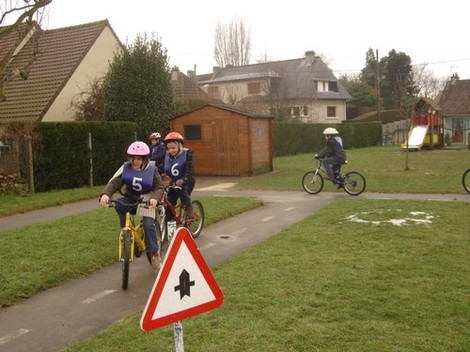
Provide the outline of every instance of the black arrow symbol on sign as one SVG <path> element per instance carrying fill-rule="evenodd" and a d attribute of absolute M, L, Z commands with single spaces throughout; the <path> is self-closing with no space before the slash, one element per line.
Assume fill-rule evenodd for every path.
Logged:
<path fill-rule="evenodd" d="M 184 268 L 179 277 L 179 285 L 174 287 L 174 291 L 180 291 L 180 299 L 182 299 L 186 294 L 189 298 L 190 296 L 190 287 L 195 285 L 195 281 L 190 281 L 190 276 L 188 272 L 187 272 Z"/>

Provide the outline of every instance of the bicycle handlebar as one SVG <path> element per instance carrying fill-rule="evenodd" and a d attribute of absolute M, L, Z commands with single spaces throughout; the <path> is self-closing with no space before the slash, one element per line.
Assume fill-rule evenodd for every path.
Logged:
<path fill-rule="evenodd" d="M 116 199 L 110 199 L 108 205 L 108 207 L 115 207 L 116 202 L 117 203 L 122 206 L 128 208 L 132 208 L 142 204 L 144 208 L 150 208 L 150 206 L 149 201 L 143 201 L 142 199 L 138 199 L 138 201 L 133 203 L 126 203 L 122 201 L 122 198 L 118 198 Z"/>

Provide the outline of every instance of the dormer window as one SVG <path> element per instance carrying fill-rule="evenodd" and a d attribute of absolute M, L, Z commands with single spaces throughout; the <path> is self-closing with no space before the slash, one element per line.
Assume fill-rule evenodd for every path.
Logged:
<path fill-rule="evenodd" d="M 315 86 L 317 91 L 320 92 L 338 92 L 338 86 L 336 81 L 315 81 Z"/>

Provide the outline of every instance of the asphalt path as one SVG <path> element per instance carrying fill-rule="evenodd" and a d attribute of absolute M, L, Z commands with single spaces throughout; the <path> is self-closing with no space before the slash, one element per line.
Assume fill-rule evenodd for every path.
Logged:
<path fill-rule="evenodd" d="M 119 262 L 106 267 L 84 278 L 73 280 L 66 284 L 43 292 L 20 304 L 0 311 L 0 351 L 8 352 L 35 351 L 59 351 L 71 343 L 82 340 L 107 327 L 116 321 L 144 308 L 156 278 L 155 272 L 151 270 L 144 255 L 131 264 L 129 287 L 125 292 L 120 288 L 121 266 Z M 337 198 L 351 197 L 341 192 L 323 192 L 318 195 L 312 196 L 302 191 L 290 192 L 256 191 L 230 191 L 234 180 L 226 180 L 215 184 L 200 182 L 192 197 L 196 199 L 198 195 L 219 196 L 247 196 L 260 198 L 265 205 L 205 228 L 196 242 L 210 268 L 216 267 L 229 258 L 272 236 L 311 215 Z M 85 212 L 99 207 L 95 199 L 8 217 L 0 218 L 0 231 Z M 470 194 L 435 194 L 431 195 L 413 194 L 371 194 L 365 193 L 359 198 L 452 201 L 470 201 Z"/>

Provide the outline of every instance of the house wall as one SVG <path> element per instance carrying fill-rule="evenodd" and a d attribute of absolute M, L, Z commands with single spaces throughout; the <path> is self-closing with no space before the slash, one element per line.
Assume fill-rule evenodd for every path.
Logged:
<path fill-rule="evenodd" d="M 120 50 L 120 46 L 119 42 L 109 27 L 105 27 L 103 31 L 82 61 L 43 117 L 42 121 L 69 121 L 73 120 L 73 112 L 70 108 L 70 104 L 75 96 L 81 92 L 88 89 L 90 83 L 96 78 L 103 77 L 107 72 L 109 64 L 113 59 L 115 51 Z"/>
<path fill-rule="evenodd" d="M 318 100 L 311 104 L 310 105 L 310 116 L 301 118 L 302 121 L 308 123 L 321 123 L 330 124 L 340 123 L 346 120 L 346 104 L 344 101 L 336 100 Z M 336 107 L 336 117 L 327 117 L 327 107 L 334 106 Z"/>
<path fill-rule="evenodd" d="M 235 104 L 239 102 L 243 98 L 251 95 L 255 96 L 259 94 L 248 94 L 248 83 L 260 82 L 260 95 L 265 95 L 269 90 L 267 80 L 257 79 L 255 80 L 246 80 L 233 82 L 233 81 L 226 83 L 221 83 L 217 84 L 219 95 L 216 97 L 210 97 L 213 98 L 217 98 L 221 100 L 226 104 Z"/>
<path fill-rule="evenodd" d="M 449 134 L 452 143 L 466 145 L 470 145 L 470 116 L 463 116 L 457 117 L 443 116 L 444 131 L 444 135 Z M 453 122 L 453 119 L 458 119 L 459 123 Z"/>

